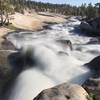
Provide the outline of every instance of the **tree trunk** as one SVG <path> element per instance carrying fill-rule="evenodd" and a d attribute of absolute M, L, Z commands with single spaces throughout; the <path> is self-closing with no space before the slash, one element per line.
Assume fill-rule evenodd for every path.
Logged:
<path fill-rule="evenodd" d="M 9 17 L 8 12 L 6 17 L 7 19 L 7 25 L 9 25 Z"/>
<path fill-rule="evenodd" d="M 1 14 L 1 26 L 5 25 L 6 23 L 8 26 L 9 22 L 9 17 L 7 12 L 5 15 L 2 14 L 4 13 L 1 13 Z M 4 16 L 5 16 L 5 18 L 3 17 Z"/>
<path fill-rule="evenodd" d="M 1 11 L 1 26 L 3 26 L 3 15 Z"/>

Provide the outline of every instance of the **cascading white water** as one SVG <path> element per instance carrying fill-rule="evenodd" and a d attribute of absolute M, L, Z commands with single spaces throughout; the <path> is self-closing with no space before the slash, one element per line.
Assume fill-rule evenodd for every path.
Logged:
<path fill-rule="evenodd" d="M 24 47 L 24 53 L 31 45 L 31 47 L 33 51 L 33 56 L 37 61 L 37 65 L 32 67 L 32 68 L 25 70 L 23 70 L 17 78 L 11 91 L 10 96 L 8 100 L 33 100 L 34 97 L 40 92 L 44 89 L 49 88 L 56 85 L 64 82 L 68 82 L 81 84 L 91 75 L 90 70 L 83 66 L 84 64 L 88 62 L 100 53 L 100 49 L 97 50 L 97 48 L 100 48 L 100 45 L 96 44 L 87 44 L 91 39 L 90 37 L 80 36 L 75 30 L 74 32 L 74 27 L 80 24 L 80 20 L 79 22 L 75 17 L 73 17 L 69 19 L 67 23 L 61 24 L 59 24 L 51 26 L 51 30 L 45 30 L 38 32 L 23 32 L 10 34 L 8 37 L 9 40 L 18 48 Z M 70 51 L 69 48 L 66 43 L 60 42 L 63 40 L 71 40 L 73 45 L 73 51 Z"/>

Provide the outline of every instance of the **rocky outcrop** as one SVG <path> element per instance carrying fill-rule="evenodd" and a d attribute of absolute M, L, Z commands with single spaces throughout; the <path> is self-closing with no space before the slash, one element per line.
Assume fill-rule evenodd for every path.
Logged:
<path fill-rule="evenodd" d="M 100 77 L 98 78 L 91 78 L 84 83 L 83 86 L 89 94 L 93 96 L 93 100 L 100 100 Z"/>
<path fill-rule="evenodd" d="M 83 86 L 90 95 L 92 95 L 93 99 L 94 100 L 100 100 L 100 56 L 99 56 L 95 58 L 87 64 L 86 65 L 91 69 L 95 72 L 94 73 L 93 77 L 87 80 L 83 85 Z"/>
<path fill-rule="evenodd" d="M 100 18 L 99 17 L 88 21 L 87 21 L 92 27 L 93 28 L 99 32 L 100 32 Z"/>
<path fill-rule="evenodd" d="M 86 65 L 91 69 L 95 71 L 95 75 L 99 77 L 100 75 L 100 56 L 96 57 L 88 63 Z"/>
<path fill-rule="evenodd" d="M 87 100 L 87 96 L 88 96 L 87 92 L 80 86 L 79 85 L 75 85 L 64 83 L 66 84 L 62 84 L 58 86 L 54 87 L 50 89 L 45 90 L 43 91 L 35 98 L 32 100 Z"/>
<path fill-rule="evenodd" d="M 12 44 L 9 40 L 5 39 L 1 42 L 1 48 L 4 50 L 16 50 L 16 48 L 13 44 L 13 42 Z"/>
<path fill-rule="evenodd" d="M 12 77 L 11 73 L 11 69 L 12 70 L 8 60 L 8 56 L 14 51 L 1 50 L 3 51 L 0 51 L 0 94 L 5 85 L 10 79 Z"/>
<path fill-rule="evenodd" d="M 100 18 L 96 18 L 91 20 L 86 21 L 82 21 L 80 25 L 81 30 L 87 32 L 87 35 L 96 36 L 100 36 L 99 32 L 100 34 Z"/>
<path fill-rule="evenodd" d="M 89 25 L 90 24 L 84 21 L 82 21 L 80 25 L 80 28 L 83 30 L 88 30 L 88 31 L 92 30 L 92 27 Z"/>

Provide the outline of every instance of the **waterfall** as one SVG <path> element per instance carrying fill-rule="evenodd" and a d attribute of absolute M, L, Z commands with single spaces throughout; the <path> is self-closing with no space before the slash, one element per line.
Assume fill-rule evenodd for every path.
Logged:
<path fill-rule="evenodd" d="M 60 84 L 64 82 L 81 84 L 92 74 L 89 69 L 84 66 L 84 64 L 88 62 L 96 56 L 99 55 L 100 51 L 95 48 L 99 47 L 100 49 L 100 45 L 91 44 L 87 44 L 91 39 L 91 37 L 87 37 L 79 35 L 81 33 L 77 34 L 76 33 L 75 26 L 77 26 L 81 23 L 74 17 L 72 17 L 67 23 L 50 26 L 51 28 L 51 30 L 45 30 L 37 32 L 24 32 L 14 33 L 9 35 L 8 38 L 17 48 L 23 48 L 23 53 L 27 53 L 26 52 L 30 47 L 31 49 L 31 55 L 34 60 L 35 58 L 36 63 L 32 66 L 22 71 L 18 76 L 13 85 L 10 94 L 9 92 L 9 96 L 8 100 L 31 100 L 41 92 L 42 90 L 53 87 L 54 86 Z M 72 42 L 73 50 L 71 50 L 66 41 L 66 40 L 70 40 Z M 91 52 L 95 52 L 95 54 L 94 54 Z"/>

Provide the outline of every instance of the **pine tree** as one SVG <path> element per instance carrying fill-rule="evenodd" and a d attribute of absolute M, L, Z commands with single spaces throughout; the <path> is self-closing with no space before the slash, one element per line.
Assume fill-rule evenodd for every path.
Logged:
<path fill-rule="evenodd" d="M 92 7 L 94 6 L 90 3 L 87 8 L 87 12 L 86 13 L 87 19 L 91 19 L 95 18 L 96 13 L 95 8 L 96 7 Z"/>
<path fill-rule="evenodd" d="M 1 22 L 0 21 L 1 26 L 2 26 L 6 24 L 9 24 L 9 13 L 12 12 L 12 6 L 10 4 L 10 0 L 7 0 L 3 1 L 5 0 L 0 0 L 0 14 L 1 18 L 0 16 Z"/>
<path fill-rule="evenodd" d="M 97 8 L 98 9 L 97 14 L 100 18 L 100 3 L 96 3 L 95 6 L 96 7 L 95 10 Z"/>

